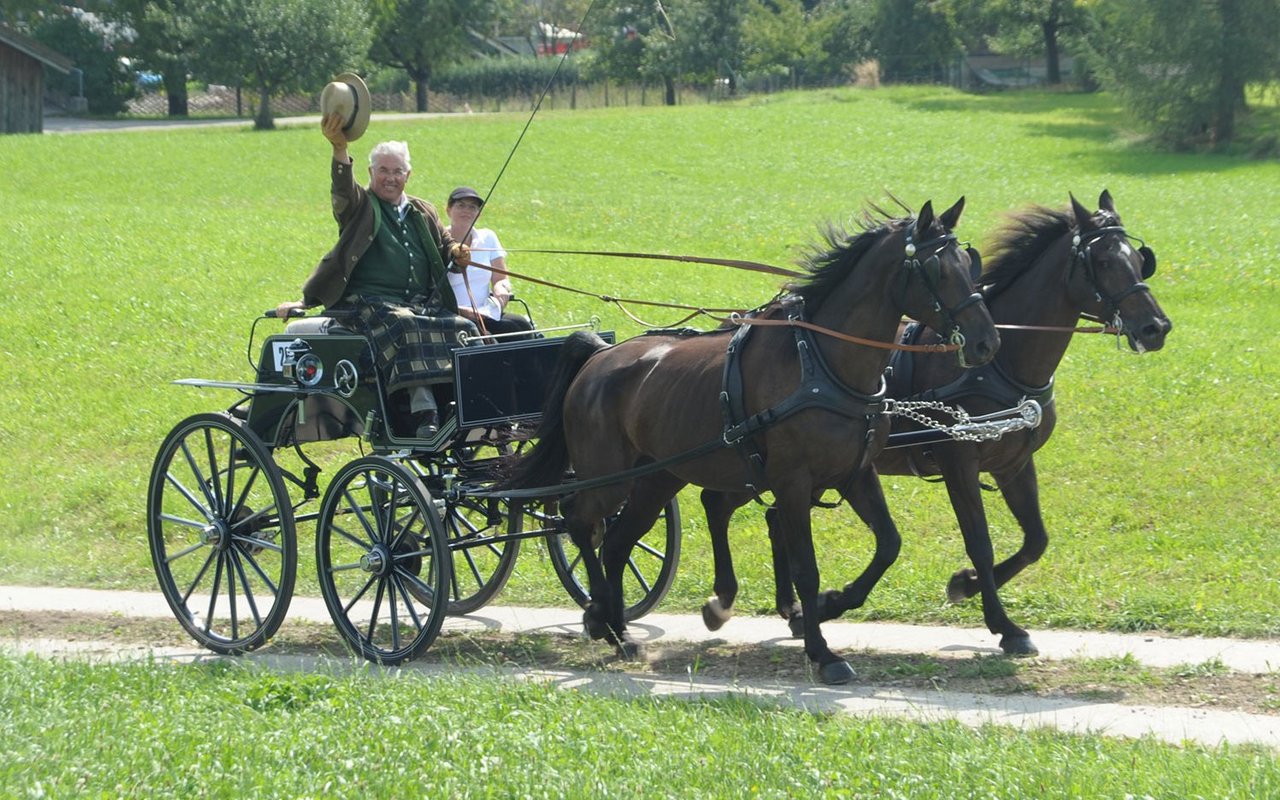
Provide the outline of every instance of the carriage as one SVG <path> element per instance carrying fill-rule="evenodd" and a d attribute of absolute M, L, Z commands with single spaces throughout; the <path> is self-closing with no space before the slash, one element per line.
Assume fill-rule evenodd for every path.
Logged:
<path fill-rule="evenodd" d="M 564 328 L 536 332 L 533 338 L 461 336 L 453 351 L 452 400 L 438 433 L 429 439 L 398 437 L 368 339 L 332 316 L 294 319 L 283 332 L 265 335 L 254 358 L 259 322 L 275 316 L 269 311 L 252 322 L 247 354 L 255 376 L 251 383 L 187 378 L 175 384 L 235 391 L 240 397 L 225 411 L 197 414 L 180 421 L 164 439 L 154 462 L 147 495 L 148 536 L 154 567 L 163 594 L 181 625 L 202 646 L 225 655 L 250 651 L 270 641 L 288 613 L 299 561 L 297 526 L 315 522 L 315 565 L 320 591 L 339 632 L 350 648 L 372 662 L 394 665 L 422 654 L 437 636 L 447 615 L 473 614 L 496 596 L 511 576 L 523 539 L 542 538 L 555 573 L 577 604 L 589 601 L 577 549 L 568 546 L 555 500 L 511 496 L 494 490 L 502 457 L 522 447 L 541 414 L 546 380 L 565 340 Z M 632 558 L 629 620 L 641 617 L 661 601 L 675 577 L 681 533 L 678 503 L 672 498 Z M 322 490 L 322 455 L 339 449 L 327 443 L 358 438 L 362 455 L 339 465 Z"/>

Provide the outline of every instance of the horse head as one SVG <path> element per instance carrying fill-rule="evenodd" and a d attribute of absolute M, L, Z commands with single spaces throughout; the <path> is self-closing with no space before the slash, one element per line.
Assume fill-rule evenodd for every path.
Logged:
<path fill-rule="evenodd" d="M 972 248 L 962 248 L 952 232 L 964 208 L 965 198 L 961 197 L 955 204 L 940 215 L 935 215 L 931 201 L 926 202 L 915 219 L 902 228 L 904 261 L 894 294 L 895 301 L 904 313 L 928 325 L 953 344 L 959 345 L 958 355 L 962 366 L 979 366 L 990 361 L 999 349 L 1000 340 L 989 313 L 974 285 L 975 276 L 981 269 L 977 251 Z"/>
<path fill-rule="evenodd" d="M 1155 252 L 1141 240 L 1128 234 L 1123 227 L 1109 191 L 1103 190 L 1099 200 L 1099 211 L 1091 213 L 1071 195 L 1071 207 L 1076 223 L 1072 241 L 1071 265 L 1068 274 L 1068 291 L 1077 296 L 1080 308 L 1112 325 L 1125 335 L 1131 349 L 1137 353 L 1161 349 L 1172 324 L 1157 302 L 1145 281 L 1156 272 Z"/>

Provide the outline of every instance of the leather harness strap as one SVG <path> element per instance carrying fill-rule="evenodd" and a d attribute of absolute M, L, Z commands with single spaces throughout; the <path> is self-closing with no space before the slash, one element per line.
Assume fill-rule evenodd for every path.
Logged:
<path fill-rule="evenodd" d="M 851 418 L 865 417 L 867 425 L 866 438 L 857 470 L 866 467 L 871 441 L 875 435 L 875 420 L 885 412 L 886 385 L 882 377 L 879 390 L 872 396 L 847 386 L 836 377 L 818 349 L 808 326 L 792 324 L 801 372 L 800 383 L 790 395 L 775 406 L 750 416 L 746 413 L 741 357 L 753 324 L 743 324 L 734 336 L 727 350 L 720 398 L 725 424 L 723 436 L 726 446 L 733 446 L 743 455 L 748 471 L 747 487 L 757 496 L 766 487 L 765 458 L 757 435 L 769 427 L 803 410 L 817 408 Z M 803 300 L 797 296 L 788 296 L 781 301 L 790 322 L 802 322 Z"/>

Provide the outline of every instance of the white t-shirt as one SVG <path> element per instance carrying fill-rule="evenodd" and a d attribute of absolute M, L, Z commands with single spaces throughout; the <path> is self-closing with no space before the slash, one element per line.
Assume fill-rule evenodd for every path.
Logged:
<path fill-rule="evenodd" d="M 449 272 L 448 277 L 459 307 L 470 309 L 474 299 L 474 307 L 484 317 L 495 320 L 501 319 L 502 310 L 497 301 L 491 295 L 491 283 L 494 273 L 486 267 L 495 260 L 507 256 L 496 235 L 491 229 L 474 228 L 470 243 L 472 264 L 461 273 Z M 470 285 L 470 296 L 467 289 Z"/>

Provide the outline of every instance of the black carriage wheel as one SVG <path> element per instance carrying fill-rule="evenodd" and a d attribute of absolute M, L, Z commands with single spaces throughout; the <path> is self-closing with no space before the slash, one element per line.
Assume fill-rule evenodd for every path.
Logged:
<path fill-rule="evenodd" d="M 681 528 L 678 499 L 673 496 L 653 526 L 638 542 L 629 560 L 624 585 L 624 598 L 640 598 L 625 609 L 623 618 L 632 622 L 650 612 L 666 595 L 674 580 L 679 559 L 681 540 Z M 580 554 L 567 534 L 562 533 L 547 537 L 547 546 L 554 570 L 573 600 L 581 606 L 585 606 L 589 599 L 586 572 Z"/>
<path fill-rule="evenodd" d="M 484 542 L 485 538 L 501 533 L 508 524 L 507 503 L 496 498 L 464 497 L 446 504 L 444 522 L 453 559 L 453 565 L 447 612 L 451 615 L 470 614 L 482 608 L 500 592 L 512 574 L 520 547 L 518 540 Z M 509 532 L 519 533 L 518 525 Z"/>
<path fill-rule="evenodd" d="M 153 466 L 148 489 L 148 537 L 155 573 L 165 598 L 184 629 L 203 646 L 218 653 L 237 654 L 258 648 L 273 636 L 286 616 L 295 583 L 297 551 L 294 517 L 285 484 L 269 450 L 254 433 L 233 417 L 219 413 L 193 415 L 175 426 L 162 443 Z"/>
<path fill-rule="evenodd" d="M 447 604 L 436 601 L 448 597 L 451 567 L 445 532 L 434 503 L 416 475 L 403 464 L 380 456 L 367 456 L 348 463 L 335 474 L 323 499 L 316 523 L 316 555 L 319 584 L 331 616 L 342 638 L 368 660 L 393 666 L 418 656 L 432 644 L 443 623 Z"/>

